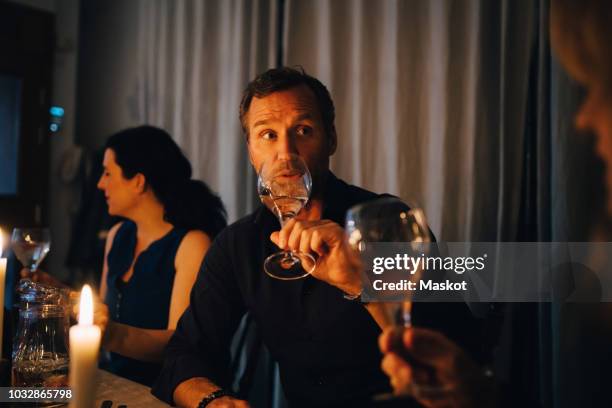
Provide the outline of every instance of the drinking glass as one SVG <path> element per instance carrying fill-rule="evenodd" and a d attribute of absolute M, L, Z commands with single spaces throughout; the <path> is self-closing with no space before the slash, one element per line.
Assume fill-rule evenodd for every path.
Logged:
<path fill-rule="evenodd" d="M 37 283 L 24 279 L 18 284 L 17 293 L 19 297 L 19 320 L 13 341 L 12 358 L 12 387 L 68 387 L 69 354 L 68 349 L 69 312 L 68 290 L 53 287 Z M 45 400 L 43 395 L 43 400 L 35 406 L 53 407 L 66 405 Z"/>
<path fill-rule="evenodd" d="M 15 255 L 22 265 L 31 272 L 35 272 L 49 251 L 51 242 L 50 237 L 50 231 L 46 228 L 14 228 L 11 238 L 11 247 Z"/>
<path fill-rule="evenodd" d="M 424 213 L 420 208 L 411 208 L 399 199 L 392 197 L 374 200 L 353 207 L 347 212 L 345 229 L 349 245 L 357 253 L 364 253 L 372 243 L 396 242 L 407 243 L 410 247 L 410 253 L 425 254 L 428 250 L 428 245 L 431 241 L 431 237 Z M 385 309 L 390 320 L 395 324 L 408 328 L 412 325 L 412 312 L 411 290 L 405 293 L 406 300 L 402 302 L 385 302 Z M 421 266 L 409 274 L 401 276 L 417 285 L 422 276 L 423 270 Z"/>
<path fill-rule="evenodd" d="M 374 251 L 373 245 L 377 243 L 406 243 L 406 252 L 413 256 L 426 256 L 429 252 L 429 244 L 432 239 L 423 210 L 416 207 L 410 207 L 398 199 L 390 197 L 367 202 L 353 207 L 347 212 L 345 229 L 349 246 L 360 258 L 359 262 L 364 265 L 360 257 L 366 252 Z M 413 326 L 412 313 L 412 291 L 408 290 L 403 293 L 403 301 L 399 302 L 395 301 L 381 302 L 387 318 L 390 323 L 403 328 L 409 328 Z M 436 384 L 413 382 L 404 396 L 412 396 L 423 395 L 434 396 L 446 391 Z M 403 278 L 413 283 L 416 288 L 423 274 L 422 262 L 416 270 L 401 274 Z M 420 365 L 402 351 L 403 345 L 397 344 L 398 352 L 413 364 L 418 365 L 429 372 L 429 368 Z M 375 400 L 396 399 L 395 395 L 389 394 L 375 396 Z"/>
<path fill-rule="evenodd" d="M 278 218 L 282 227 L 290 220 L 296 216 L 309 200 L 312 187 L 312 179 L 309 171 L 304 161 L 298 156 L 293 153 L 283 158 L 276 158 L 265 161 L 259 170 L 257 186 L 260 199 Z M 268 256 L 264 263 L 264 271 L 270 276 L 277 279 L 286 280 L 300 279 L 310 274 L 315 269 L 316 259 L 310 254 L 294 251 L 281 251 Z"/>

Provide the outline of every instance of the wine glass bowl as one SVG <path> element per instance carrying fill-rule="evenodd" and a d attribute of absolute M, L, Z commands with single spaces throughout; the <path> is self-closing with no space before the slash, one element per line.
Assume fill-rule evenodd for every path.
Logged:
<path fill-rule="evenodd" d="M 51 242 L 50 237 L 50 231 L 46 228 L 15 228 L 12 233 L 11 240 L 11 248 L 23 267 L 27 269 L 31 272 L 35 272 L 49 251 Z"/>
<path fill-rule="evenodd" d="M 424 213 L 419 207 L 411 207 L 395 197 L 386 197 L 364 203 L 353 207 L 347 212 L 345 228 L 348 245 L 352 250 L 356 262 L 363 264 L 361 257 L 364 253 L 376 251 L 376 246 L 382 243 L 395 243 L 414 256 L 418 254 L 423 255 L 428 252 L 428 245 L 431 241 L 431 237 Z M 412 326 L 412 319 L 411 312 L 413 291 L 408 290 L 401 293 L 405 300 L 401 302 L 394 301 L 384 302 L 384 308 L 390 323 L 408 327 Z M 417 285 L 422 276 L 424 270 L 419 266 L 417 269 L 408 274 L 403 274 L 402 278 Z M 392 294 L 392 299 L 397 301 L 397 294 Z M 381 297 L 385 296 L 384 292 L 379 294 Z"/>
<path fill-rule="evenodd" d="M 284 158 L 275 158 L 265 161 L 259 170 L 257 186 L 259 196 L 263 204 L 275 214 L 282 226 L 295 217 L 308 202 L 312 188 L 312 178 L 306 164 L 298 155 L 291 154 Z M 270 255 L 264 262 L 264 271 L 270 276 L 277 279 L 286 280 L 300 279 L 312 273 L 316 265 L 316 261 L 312 255 L 295 251 L 283 251 Z"/>

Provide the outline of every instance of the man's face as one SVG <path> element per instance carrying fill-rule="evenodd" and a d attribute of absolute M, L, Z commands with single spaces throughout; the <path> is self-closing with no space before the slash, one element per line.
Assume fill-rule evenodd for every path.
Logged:
<path fill-rule="evenodd" d="M 305 162 L 313 177 L 313 186 L 316 190 L 321 177 L 329 168 L 329 158 L 336 150 L 336 136 L 334 130 L 331 135 L 326 135 L 321 114 L 314 94 L 307 86 L 302 85 L 273 93 L 261 98 L 253 97 L 245 121 L 248 134 L 248 148 L 250 160 L 256 171 L 259 171 L 263 163 L 267 160 L 286 159 L 290 153 L 299 155 Z"/>

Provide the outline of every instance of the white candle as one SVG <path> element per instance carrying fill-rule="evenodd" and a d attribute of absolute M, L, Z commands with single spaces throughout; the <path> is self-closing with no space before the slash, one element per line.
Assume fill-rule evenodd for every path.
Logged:
<path fill-rule="evenodd" d="M 101 336 L 101 332 L 99 327 L 93 325 L 93 298 L 91 289 L 89 285 L 85 285 L 81 292 L 78 324 L 71 327 L 69 335 L 70 353 L 70 367 L 69 380 L 73 395 L 70 406 L 80 408 L 89 408 L 94 406 L 96 387 L 96 377 Z"/>
<path fill-rule="evenodd" d="M 0 357 L 2 357 L 3 339 L 3 329 L 4 307 L 4 298 L 5 284 L 7 263 L 7 259 L 1 257 L 3 250 L 3 233 L 1 228 L 0 230 Z"/>

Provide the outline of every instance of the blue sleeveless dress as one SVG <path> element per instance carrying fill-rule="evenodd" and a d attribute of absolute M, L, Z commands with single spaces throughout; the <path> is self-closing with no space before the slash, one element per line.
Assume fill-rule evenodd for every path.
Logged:
<path fill-rule="evenodd" d="M 136 242 L 137 224 L 125 220 L 117 231 L 107 258 L 108 265 L 107 292 L 104 301 L 108 307 L 110 319 L 127 325 L 149 329 L 167 329 L 172 288 L 176 271 L 174 264 L 177 250 L 187 230 L 175 228 L 158 240 L 150 244 L 148 248 L 139 255 L 134 266 L 133 274 L 127 283 L 122 280 L 122 276 L 126 273 L 132 264 Z M 160 364 L 139 361 L 114 353 L 110 353 L 110 360 L 100 364 L 102 368 L 121 376 L 146 385 L 151 386 L 161 368 Z"/>

